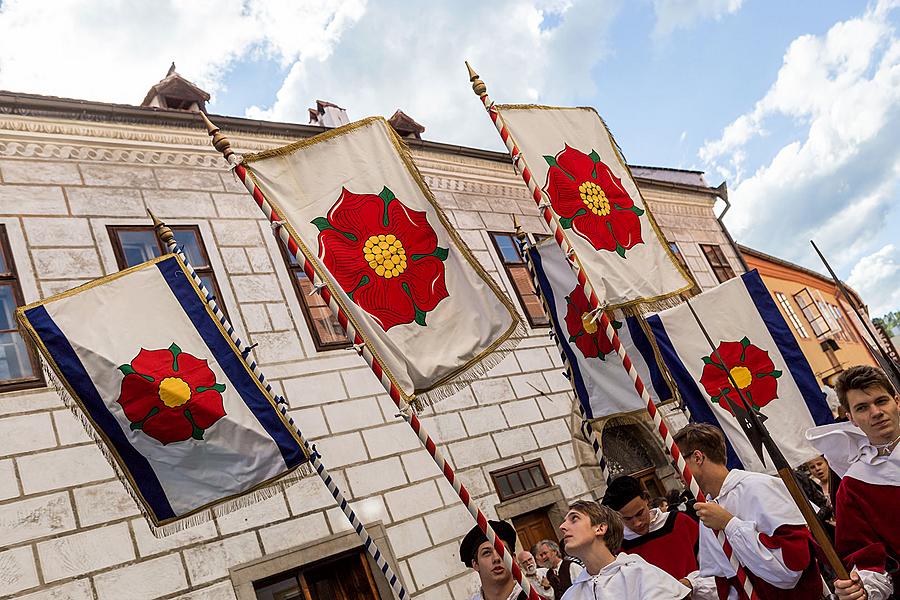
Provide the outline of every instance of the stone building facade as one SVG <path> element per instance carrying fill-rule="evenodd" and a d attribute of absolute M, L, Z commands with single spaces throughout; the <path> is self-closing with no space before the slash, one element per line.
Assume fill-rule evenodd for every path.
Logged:
<path fill-rule="evenodd" d="M 155 539 L 103 457 L 45 380 L 8 321 L 9 305 L 31 302 L 116 271 L 150 249 L 147 242 L 148 208 L 195 245 L 196 256 L 241 337 L 255 344 L 254 357 L 276 389 L 288 399 L 292 413 L 413 596 L 423 600 L 463 599 L 471 593 L 477 581 L 458 559 L 458 541 L 474 522 L 356 352 L 331 340 L 326 318 L 306 295 L 260 212 L 214 150 L 196 115 L 175 109 L 116 105 L 0 92 L 0 251 L 0 412 L 0 599 L 57 600 L 314 598 L 332 585 L 374 587 L 383 599 L 392 597 L 322 482 L 314 476 L 263 502 L 163 539 Z M 423 413 L 423 422 L 487 516 L 513 519 L 529 537 L 552 535 L 569 500 L 603 494 L 589 485 L 573 444 L 572 396 L 555 348 L 535 311 L 527 339 L 484 379 Z M 417 166 L 476 257 L 524 311 L 537 310 L 521 282 L 520 265 L 509 255 L 504 236 L 512 234 L 514 216 L 531 235 L 547 231 L 504 154 L 409 139 Z M 705 184 L 700 173 L 636 167 L 639 184 L 669 241 L 674 243 L 701 288 L 712 287 L 723 274 L 742 272 L 741 262 L 712 211 L 718 192 Z M 626 471 L 646 470 L 664 486 L 673 486 L 672 472 L 645 419 L 632 414 L 598 425 L 609 456 Z M 239 152 L 264 150 L 324 131 L 319 127 L 213 116 Z"/>

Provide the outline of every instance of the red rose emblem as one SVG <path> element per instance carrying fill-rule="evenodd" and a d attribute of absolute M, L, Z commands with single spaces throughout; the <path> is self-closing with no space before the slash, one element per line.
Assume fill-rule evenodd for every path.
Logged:
<path fill-rule="evenodd" d="M 589 241 L 596 250 L 616 251 L 623 259 L 627 250 L 642 242 L 640 217 L 645 212 L 637 207 L 616 176 L 593 149 L 589 155 L 566 145 L 564 149 L 554 157 L 543 156 L 550 166 L 544 190 L 548 196 L 553 210 L 559 215 L 561 226 L 567 229 L 571 228 L 580 236 Z"/>
<path fill-rule="evenodd" d="M 777 397 L 777 379 L 783 374 L 775 366 L 767 352 L 752 344 L 746 336 L 740 342 L 721 342 L 717 349 L 718 356 L 714 353 L 710 356 L 703 357 L 704 366 L 700 381 L 713 402 L 718 402 L 721 407 L 732 413 L 727 398 L 740 407 L 744 406 L 729 378 L 729 373 L 752 408 L 757 411 Z M 724 362 L 724 366 L 719 360 L 718 355 Z"/>
<path fill-rule="evenodd" d="M 427 221 L 426 212 L 408 209 L 386 186 L 380 194 L 354 194 L 345 188 L 326 216 L 311 221 L 318 229 L 319 257 L 340 286 L 355 304 L 372 316 L 385 332 L 397 325 L 415 322 L 421 326 L 426 326 L 426 315 L 449 295 L 446 287 L 444 265 L 449 249 L 439 247 L 436 233 Z"/>
<path fill-rule="evenodd" d="M 570 343 L 574 342 L 576 346 L 586 358 L 598 358 L 605 361 L 605 355 L 616 352 L 604 331 L 599 330 L 599 319 L 592 320 L 592 310 L 584 290 L 584 286 L 579 283 L 566 297 L 567 309 L 565 321 Z M 622 324 L 617 321 L 612 321 L 614 329 L 619 329 Z"/>
<path fill-rule="evenodd" d="M 205 431 L 226 414 L 221 393 L 226 389 L 226 385 L 216 383 L 216 376 L 205 361 L 183 352 L 174 342 L 167 350 L 142 350 L 130 363 L 118 367 L 124 376 L 118 401 L 130 423 L 131 430 L 141 430 L 164 445 L 189 439 L 201 440 Z"/>

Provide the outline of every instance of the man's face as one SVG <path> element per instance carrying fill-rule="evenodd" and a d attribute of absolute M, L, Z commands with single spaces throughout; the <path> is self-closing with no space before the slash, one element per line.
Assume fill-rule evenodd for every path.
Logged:
<path fill-rule="evenodd" d="M 522 552 L 517 556 L 517 560 L 520 567 L 527 575 L 533 575 L 536 573 L 537 565 L 534 556 L 529 552 Z"/>
<path fill-rule="evenodd" d="M 900 395 L 892 395 L 878 384 L 862 390 L 847 390 L 847 402 L 849 407 L 848 418 L 865 433 L 871 443 L 876 444 L 882 444 L 892 442 L 900 433 Z"/>
<path fill-rule="evenodd" d="M 553 568 L 561 560 L 556 553 L 551 548 L 544 544 L 538 546 L 538 553 L 537 560 L 544 568 Z"/>
<path fill-rule="evenodd" d="M 829 465 L 823 457 L 818 457 L 808 462 L 807 466 L 812 476 L 813 476 L 822 482 L 827 482 L 829 475 Z"/>
<path fill-rule="evenodd" d="M 589 516 L 577 510 L 570 510 L 566 515 L 564 520 L 560 527 L 567 552 L 573 555 L 583 559 L 586 552 L 591 546 L 598 535 L 603 535 L 606 531 L 606 524 L 592 525 Z"/>
<path fill-rule="evenodd" d="M 473 564 L 473 568 L 478 573 L 482 583 L 482 588 L 489 582 L 495 585 L 502 585 L 511 580 L 512 576 L 503 563 L 502 559 L 490 542 L 486 541 L 479 546 L 476 552 Z"/>
<path fill-rule="evenodd" d="M 634 498 L 626 504 L 618 511 L 627 527 L 635 533 L 642 536 L 649 532 L 651 520 L 651 511 L 648 501 L 639 496 Z"/>

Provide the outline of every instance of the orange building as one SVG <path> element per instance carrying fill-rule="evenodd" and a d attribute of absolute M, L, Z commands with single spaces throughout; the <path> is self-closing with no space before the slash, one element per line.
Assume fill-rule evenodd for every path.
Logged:
<path fill-rule="evenodd" d="M 863 340 L 865 328 L 841 294 L 831 278 L 806 268 L 741 245 L 740 249 L 749 269 L 757 269 L 793 332 L 814 373 L 821 382 L 832 384 L 837 374 L 849 367 L 858 364 L 878 365 Z M 864 305 L 856 292 L 848 287 L 855 305 L 865 311 Z"/>

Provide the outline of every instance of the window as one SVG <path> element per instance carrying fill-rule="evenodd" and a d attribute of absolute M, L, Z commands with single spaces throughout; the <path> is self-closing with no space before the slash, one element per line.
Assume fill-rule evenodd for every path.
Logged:
<path fill-rule="evenodd" d="M 550 480 L 540 459 L 527 462 L 491 472 L 490 474 L 501 501 L 509 500 L 537 490 L 550 487 Z"/>
<path fill-rule="evenodd" d="M 549 320 L 540 298 L 535 291 L 531 277 L 520 251 L 513 234 L 491 232 L 490 236 L 500 257 L 505 269 L 528 319 L 529 323 L 532 327 L 543 327 L 549 325 Z"/>
<path fill-rule="evenodd" d="M 380 596 L 364 551 L 356 550 L 338 557 L 332 558 L 254 583 L 254 589 L 257 600 L 379 600 Z"/>
<path fill-rule="evenodd" d="M 4 226 L 0 224 L 0 391 L 14 390 L 40 386 L 44 384 L 39 366 L 39 362 L 31 346 L 17 329 L 15 314 L 16 308 L 24 303 L 15 266 Z"/>
<path fill-rule="evenodd" d="M 829 304 L 830 311 L 833 315 L 837 325 L 845 337 L 845 341 L 859 343 L 859 340 L 854 330 L 849 324 L 849 322 L 844 313 L 837 305 Z"/>
<path fill-rule="evenodd" d="M 774 292 L 777 300 L 783 311 L 793 326 L 795 330 L 801 338 L 808 339 L 809 335 L 804 326 L 790 304 L 788 299 L 782 292 Z"/>
<path fill-rule="evenodd" d="M 735 274 L 727 259 L 721 249 L 718 245 L 700 244 L 700 247 L 707 259 L 718 281 L 721 283 L 735 277 Z"/>
<path fill-rule="evenodd" d="M 794 295 L 794 298 L 812 328 L 814 334 L 819 338 L 831 330 L 826 319 L 814 301 L 808 289 L 805 288 Z"/>
<path fill-rule="evenodd" d="M 679 264 L 687 275 L 689 279 L 693 284 L 692 288 L 687 293 L 691 295 L 697 295 L 701 293 L 701 291 L 699 287 L 693 279 L 693 275 L 687 264 L 684 256 L 675 242 L 667 242 L 669 248 Z"/>
<path fill-rule="evenodd" d="M 117 263 L 120 270 L 146 261 L 166 253 L 156 235 L 153 226 L 108 226 Z M 218 307 L 227 315 L 216 279 L 208 258 L 198 226 L 172 226 L 172 230 L 177 244 L 181 247 L 192 267 L 205 286 L 215 297 Z"/>
<path fill-rule="evenodd" d="M 296 294 L 316 348 L 319 351 L 344 348 L 350 347 L 350 342 L 337 319 L 318 293 L 313 293 L 313 284 L 306 275 L 301 264 L 288 254 L 279 241 L 278 245 L 290 274 Z"/>

